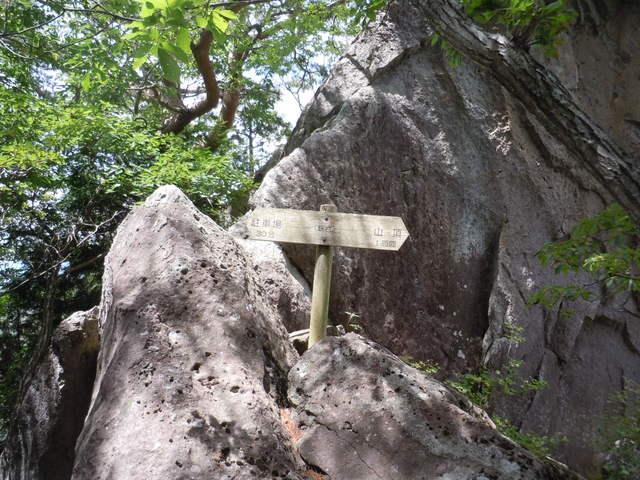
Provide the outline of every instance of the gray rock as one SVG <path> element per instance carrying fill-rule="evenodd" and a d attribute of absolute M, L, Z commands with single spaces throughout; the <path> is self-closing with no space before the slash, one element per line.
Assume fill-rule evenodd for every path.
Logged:
<path fill-rule="evenodd" d="M 7 440 L 6 446 L 0 457 L 0 477 L 4 480 L 69 480 L 74 460 L 74 447 L 89 407 L 95 374 L 99 344 L 97 308 L 84 312 L 78 312 L 63 321 L 53 333 L 51 345 L 37 365 L 30 379 L 25 380 L 26 386 Z"/>
<path fill-rule="evenodd" d="M 292 332 L 289 335 L 289 339 L 292 344 L 296 350 L 300 355 L 307 351 L 310 332 L 310 329 L 306 328 L 308 329 L 304 329 Z M 328 325 L 326 329 L 326 336 L 336 336 L 345 335 L 346 332 L 343 326 L 339 325 L 338 326 Z"/>
<path fill-rule="evenodd" d="M 98 373 L 90 411 L 77 445 L 77 455 L 72 478 L 76 480 L 108 480 L 274 478 L 299 479 L 302 463 L 293 455 L 288 434 L 280 420 L 280 409 L 286 400 L 286 373 L 297 358 L 269 295 L 256 280 L 257 275 L 244 250 L 226 232 L 197 210 L 175 186 L 162 187 L 128 216 L 120 227 L 105 263 L 100 322 L 103 340 L 98 362 Z"/>
<path fill-rule="evenodd" d="M 252 202 L 255 207 L 316 209 L 324 203 L 335 203 L 339 211 L 402 216 L 412 236 L 398 253 L 348 249 L 336 249 L 330 313 L 333 323 L 344 324 L 354 312 L 368 335 L 397 353 L 435 361 L 448 373 L 488 365 L 499 367 L 512 358 L 524 360 L 523 375 L 547 379 L 550 387 L 519 401 L 498 401 L 499 412 L 541 434 L 565 434 L 570 441 L 560 447 L 563 459 L 586 472 L 593 467 L 596 424 L 605 412 L 605 397 L 618 391 L 626 381 L 640 381 L 640 360 L 635 329 L 626 327 L 626 317 L 608 305 L 579 305 L 571 321 L 526 305 L 529 297 L 538 287 L 559 281 L 550 269 L 541 266 L 534 255 L 547 242 L 565 236 L 579 220 L 602 210 L 612 199 L 560 138 L 556 138 L 485 72 L 468 63 L 454 69 L 439 50 L 430 45 L 431 34 L 411 0 L 391 4 L 387 16 L 357 38 L 305 110 L 285 150 L 285 157 L 267 173 Z M 584 27 L 563 49 L 565 73 L 578 72 L 575 83 L 577 97 L 614 137 L 637 154 L 638 143 L 627 135 L 637 125 L 637 73 L 640 56 L 626 55 L 638 41 L 636 25 L 640 22 L 640 4 L 612 0 L 598 30 L 600 38 L 622 23 L 627 26 L 597 49 L 599 75 L 589 76 L 571 67 L 591 55 L 598 41 L 585 39 L 594 30 Z M 286 254 L 308 279 L 312 278 L 314 247 L 287 245 Z M 510 332 L 522 327 L 525 343 L 517 345 Z M 613 50 L 614 71 L 601 59 Z M 599 348 L 593 341 L 599 336 L 605 340 Z M 615 96 L 616 109 L 608 109 Z"/>
<path fill-rule="evenodd" d="M 284 254 L 280 246 L 272 242 L 246 240 L 236 237 L 236 241 L 243 247 L 252 263 L 256 280 L 265 291 L 271 304 L 276 306 L 279 314 L 285 326 L 289 332 L 307 328 L 309 324 L 310 301 L 311 293 L 309 285 L 301 274 L 290 262 Z M 233 229 L 229 232 L 236 235 Z"/>
<path fill-rule="evenodd" d="M 564 85 L 572 91 L 580 105 L 627 153 L 640 161 L 640 90 L 638 84 L 640 65 L 636 52 L 640 49 L 640 36 L 637 31 L 640 18 L 640 4 L 623 0 L 589 0 L 572 2 L 579 14 L 580 21 L 564 37 L 559 49 L 557 58 L 546 58 L 540 55 L 540 61 L 546 64 L 558 75 Z"/>
<path fill-rule="evenodd" d="M 543 480 L 580 478 L 558 464 L 541 461 L 499 433 L 487 415 L 463 397 L 437 381 L 410 367 L 384 348 L 355 334 L 351 333 L 341 337 L 331 337 L 317 344 L 304 355 L 289 374 L 289 398 L 295 409 L 293 418 L 302 435 L 298 445 L 304 460 L 327 473 L 332 480 L 420 480 L 538 479 Z"/>

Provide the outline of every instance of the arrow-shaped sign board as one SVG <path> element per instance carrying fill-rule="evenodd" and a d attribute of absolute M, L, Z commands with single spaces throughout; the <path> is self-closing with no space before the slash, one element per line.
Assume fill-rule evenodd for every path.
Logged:
<path fill-rule="evenodd" d="M 397 217 L 368 215 L 318 211 L 261 208 L 253 211 L 250 215 L 247 222 L 248 238 L 256 240 L 265 240 L 277 242 L 374 249 L 397 251 L 409 236 L 408 232 L 401 218 Z"/>
<path fill-rule="evenodd" d="M 320 211 L 281 209 L 256 209 L 249 216 L 246 223 L 246 238 L 257 240 L 318 245 L 316 253 L 310 320 L 309 348 L 325 337 L 328 318 L 333 250 L 332 246 L 362 248 L 397 251 L 408 237 L 408 232 L 401 218 L 397 217 L 338 213 L 334 205 L 322 205 Z"/>

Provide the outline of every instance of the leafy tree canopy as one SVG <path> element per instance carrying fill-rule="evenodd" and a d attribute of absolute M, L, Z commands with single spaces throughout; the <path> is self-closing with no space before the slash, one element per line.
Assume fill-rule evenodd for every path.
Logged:
<path fill-rule="evenodd" d="M 129 209 L 161 184 L 171 183 L 181 187 L 198 206 L 223 224 L 241 207 L 253 185 L 252 176 L 267 157 L 268 150 L 287 134 L 289 125 L 279 117 L 275 107 L 282 88 L 297 91 L 312 88 L 327 75 L 325 65 L 335 57 L 366 16 L 368 5 L 351 1 L 265 0 L 242 0 L 218 3 L 204 0 L 12 0 L 0 5 L 0 443 L 17 396 L 17 387 L 35 348 L 40 352 L 55 324 L 72 312 L 98 304 L 103 259 L 116 227 Z"/>

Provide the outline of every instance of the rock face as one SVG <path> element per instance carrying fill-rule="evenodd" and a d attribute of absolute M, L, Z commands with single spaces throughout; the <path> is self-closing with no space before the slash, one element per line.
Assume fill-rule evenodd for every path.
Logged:
<path fill-rule="evenodd" d="M 640 74 L 640 62 L 635 54 L 640 48 L 640 36 L 637 31 L 640 14 L 638 3 L 631 0 L 573 0 L 573 6 L 579 14 L 579 23 L 565 39 L 559 50 L 557 59 L 542 58 L 559 77 L 564 85 L 572 91 L 582 107 L 630 155 L 639 161 L 640 157 L 640 90 L 637 85 Z"/>
<path fill-rule="evenodd" d="M 165 479 L 300 478 L 301 462 L 292 454 L 289 438 L 280 420 L 280 407 L 286 400 L 286 374 L 298 356 L 290 345 L 277 309 L 257 280 L 254 266 L 240 246 L 210 219 L 200 213 L 176 187 L 162 187 L 128 216 L 119 229 L 106 261 L 101 309 L 102 345 L 99 356 L 96 384 L 89 414 L 77 445 L 77 457 L 72 478 L 77 480 L 138 479 Z"/>
<path fill-rule="evenodd" d="M 247 251 L 254 265 L 255 277 L 257 281 L 265 291 L 271 304 L 277 307 L 278 312 L 286 328 L 290 332 L 307 328 L 309 324 L 310 301 L 311 293 L 309 286 L 304 278 L 286 257 L 280 246 L 271 242 L 251 241 L 237 239 L 238 243 Z"/>
<path fill-rule="evenodd" d="M 564 435 L 571 440 L 562 446 L 562 458 L 586 472 L 594 465 L 593 436 L 609 396 L 628 381 L 640 381 L 640 353 L 634 319 L 607 305 L 579 305 L 575 317 L 566 320 L 527 305 L 527 299 L 538 287 L 559 281 L 550 269 L 541 267 L 534 254 L 546 243 L 567 234 L 577 221 L 598 212 L 612 200 L 559 139 L 554 137 L 486 73 L 471 65 L 451 66 L 439 48 L 430 47 L 430 32 L 410 0 L 392 4 L 385 19 L 361 35 L 338 63 L 300 119 L 281 161 L 268 172 L 253 200 L 253 206 L 313 209 L 333 201 L 339 211 L 402 216 L 412 236 L 398 253 L 338 249 L 335 256 L 331 315 L 334 323 L 345 323 L 350 312 L 358 314 L 367 334 L 395 352 L 437 361 L 447 373 L 475 367 L 482 363 L 501 366 L 511 358 L 524 360 L 523 375 L 546 379 L 550 387 L 518 402 L 498 402 L 499 409 L 519 426 L 538 433 Z M 575 90 L 580 100 L 591 99 L 586 107 L 618 141 L 640 121 L 632 87 L 640 57 L 633 55 L 637 29 L 627 28 L 598 51 L 598 55 L 615 54 L 615 79 L 600 68 L 603 84 L 585 74 L 579 59 L 591 55 L 590 29 L 582 27 L 563 52 L 566 74 L 577 71 Z M 635 2 L 583 2 L 608 5 L 610 15 L 601 18 L 600 36 L 614 30 L 621 18 L 627 26 L 640 22 L 640 6 Z M 294 246 L 285 248 L 290 259 L 311 280 L 314 248 Z M 614 100 L 621 108 L 608 111 L 607 104 L 627 91 L 630 97 Z M 514 342 L 518 328 L 523 328 L 524 343 Z M 637 148 L 637 143 L 626 137 L 625 148 Z M 571 71 L 569 56 L 582 67 Z"/>
<path fill-rule="evenodd" d="M 384 348 L 353 333 L 320 341 L 300 359 L 291 345 L 283 324 L 293 318 L 273 298 L 302 291 L 277 250 L 266 256 L 262 247 L 237 241 L 197 210 L 176 187 L 162 187 L 127 217 L 119 229 L 106 262 L 98 329 L 95 311 L 70 317 L 56 332 L 48 359 L 41 364 L 21 408 L 17 440 L 2 454 L 2 480 L 88 480 L 287 479 L 291 480 L 448 479 L 452 480 L 521 479 L 574 480 L 575 476 L 562 467 L 545 464 L 498 433 L 487 415 L 458 394 L 400 361 Z M 100 349 L 96 363 L 99 329 Z"/>
<path fill-rule="evenodd" d="M 332 480 L 419 480 L 536 479 L 545 480 L 577 478 L 560 466 L 544 463 L 500 434 L 486 414 L 460 395 L 404 363 L 384 348 L 351 332 L 344 337 L 329 337 L 307 352 L 291 371 L 289 378 L 289 398 L 295 409 L 294 420 L 303 433 L 299 442 L 300 452 L 305 461 L 327 473 Z"/>
<path fill-rule="evenodd" d="M 99 344 L 97 307 L 89 311 L 76 313 L 62 322 L 53 333 L 51 345 L 29 380 L 16 414 L 6 446 L 0 457 L 0 479 L 5 480 L 69 480 L 73 466 L 75 442 L 81 430 L 89 406 L 95 373 Z"/>

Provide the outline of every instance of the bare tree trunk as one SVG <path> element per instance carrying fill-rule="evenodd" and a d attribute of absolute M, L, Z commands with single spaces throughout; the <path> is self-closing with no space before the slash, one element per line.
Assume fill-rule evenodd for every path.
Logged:
<path fill-rule="evenodd" d="M 636 221 L 640 221 L 640 172 L 630 159 L 576 104 L 571 94 L 556 77 L 524 50 L 516 46 L 504 36 L 487 32 L 470 19 L 455 0 L 418 0 L 416 4 L 431 25 L 442 37 L 467 58 L 488 70 L 510 94 L 518 100 L 559 140 L 567 147 L 569 151 L 584 162 L 584 167 L 607 194 L 625 208 Z"/>

